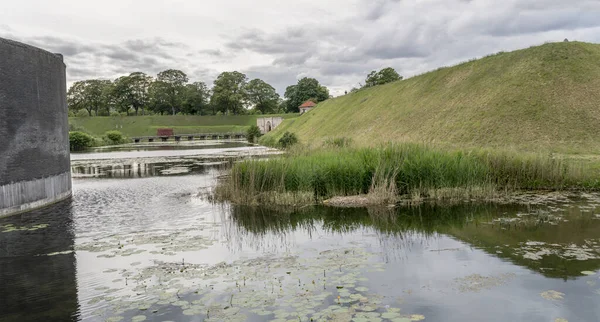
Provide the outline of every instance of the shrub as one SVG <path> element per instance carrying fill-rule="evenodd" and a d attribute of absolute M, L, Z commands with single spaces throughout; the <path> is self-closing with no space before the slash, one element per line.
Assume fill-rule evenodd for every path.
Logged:
<path fill-rule="evenodd" d="M 113 117 L 121 116 L 120 115 L 120 113 L 115 111 L 111 111 L 113 112 L 110 112 L 110 116 Z"/>
<path fill-rule="evenodd" d="M 68 117 L 74 117 L 75 115 L 75 113 L 73 111 L 69 110 L 68 113 Z"/>
<path fill-rule="evenodd" d="M 71 131 L 73 132 L 69 132 L 70 150 L 73 151 L 80 151 L 90 147 L 93 145 L 94 139 L 93 137 L 83 132 L 77 131 Z"/>
<path fill-rule="evenodd" d="M 80 117 L 88 117 L 89 115 L 88 111 L 84 109 L 82 109 L 78 111 L 75 114 L 75 116 Z"/>
<path fill-rule="evenodd" d="M 252 125 L 247 131 L 247 138 L 248 142 L 253 143 L 255 142 L 255 139 L 261 138 L 262 134 L 259 127 L 256 125 Z"/>
<path fill-rule="evenodd" d="M 279 139 L 279 143 L 281 147 L 286 148 L 288 148 L 298 143 L 298 139 L 296 135 L 293 133 L 289 132 L 285 132 L 281 138 Z"/>
<path fill-rule="evenodd" d="M 116 144 L 123 143 L 124 141 L 124 137 L 122 133 L 120 131 L 112 130 L 113 131 L 108 131 L 105 133 L 105 137 L 108 142 L 112 144 Z"/>

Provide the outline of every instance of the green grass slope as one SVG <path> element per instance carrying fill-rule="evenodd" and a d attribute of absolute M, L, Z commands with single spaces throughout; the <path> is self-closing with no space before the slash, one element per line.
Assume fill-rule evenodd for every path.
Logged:
<path fill-rule="evenodd" d="M 69 123 L 72 129 L 82 130 L 90 134 L 97 136 L 102 136 L 106 131 L 113 130 L 117 130 L 129 137 L 142 136 L 149 136 L 156 135 L 158 128 L 172 128 L 176 134 L 216 133 L 233 132 L 244 132 L 252 125 L 256 125 L 257 118 L 264 117 L 273 117 L 280 116 L 287 119 L 297 117 L 299 114 L 286 114 L 284 115 L 251 115 L 205 116 L 186 115 L 164 116 L 155 115 L 153 116 L 126 116 L 104 117 L 73 117 L 69 118 Z"/>
<path fill-rule="evenodd" d="M 277 139 L 286 131 L 294 132 L 304 144 L 319 144 L 328 138 L 341 137 L 352 138 L 354 143 L 361 146 L 371 146 L 386 142 L 421 142 L 462 147 L 497 147 L 527 150 L 567 152 L 600 152 L 600 45 L 577 42 L 547 44 L 507 53 L 500 53 L 452 67 L 443 68 L 405 80 L 360 91 L 323 102 L 310 112 L 294 120 L 288 120 L 268 136 L 267 140 Z"/>

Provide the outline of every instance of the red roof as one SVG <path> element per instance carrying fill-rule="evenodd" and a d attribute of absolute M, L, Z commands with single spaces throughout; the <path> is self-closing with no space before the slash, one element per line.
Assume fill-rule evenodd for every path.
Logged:
<path fill-rule="evenodd" d="M 309 101 L 304 102 L 300 107 L 300 108 L 315 107 L 317 104 L 312 101 L 309 100 Z"/>

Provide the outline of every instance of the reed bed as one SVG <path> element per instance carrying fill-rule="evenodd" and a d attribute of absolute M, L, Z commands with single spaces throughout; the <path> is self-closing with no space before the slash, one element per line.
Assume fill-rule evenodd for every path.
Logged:
<path fill-rule="evenodd" d="M 229 175 L 222 179 L 217 187 L 215 196 L 219 200 L 228 200 L 238 204 L 268 204 L 291 205 L 316 204 L 334 196 L 368 196 L 373 203 L 392 203 L 401 198 L 418 199 L 434 198 L 438 199 L 483 198 L 492 197 L 496 194 L 521 190 L 556 190 L 597 189 L 600 185 L 595 175 L 580 166 L 575 166 L 560 159 L 545 155 L 523 154 L 483 150 L 455 151 L 438 149 L 416 144 L 395 144 L 374 148 L 351 148 L 347 147 L 293 151 L 286 155 L 268 160 L 249 160 L 234 164 Z"/>

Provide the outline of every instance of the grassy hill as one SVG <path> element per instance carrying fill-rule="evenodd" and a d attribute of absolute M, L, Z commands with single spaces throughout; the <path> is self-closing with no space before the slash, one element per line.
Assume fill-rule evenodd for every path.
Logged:
<path fill-rule="evenodd" d="M 600 153 L 600 45 L 577 42 L 547 44 L 507 53 L 499 53 L 451 67 L 443 68 L 401 81 L 363 90 L 323 102 L 310 112 L 294 120 L 288 120 L 265 138 L 266 141 L 276 139 L 286 131 L 296 132 L 301 142 L 318 145 L 328 138 L 350 137 L 357 146 L 370 146 L 390 141 L 401 142 L 421 142 L 462 147 L 498 147 L 522 150 L 591 153 Z"/>
<path fill-rule="evenodd" d="M 197 116 L 191 115 L 161 116 L 157 115 L 151 116 L 127 116 L 105 117 L 73 117 L 69 118 L 69 123 L 72 129 L 82 130 L 90 134 L 97 136 L 102 136 L 106 131 L 113 130 L 118 130 L 128 137 L 157 135 L 156 134 L 158 128 L 170 128 L 174 129 L 175 134 L 188 134 L 217 132 L 221 133 L 226 132 L 242 132 L 247 130 L 249 126 L 256 125 L 256 119 L 262 117 L 280 116 L 287 119 L 294 118 L 298 116 L 297 114 L 286 114 L 282 115 L 270 115 L 266 116 L 258 115 L 239 115 L 217 116 Z"/>

